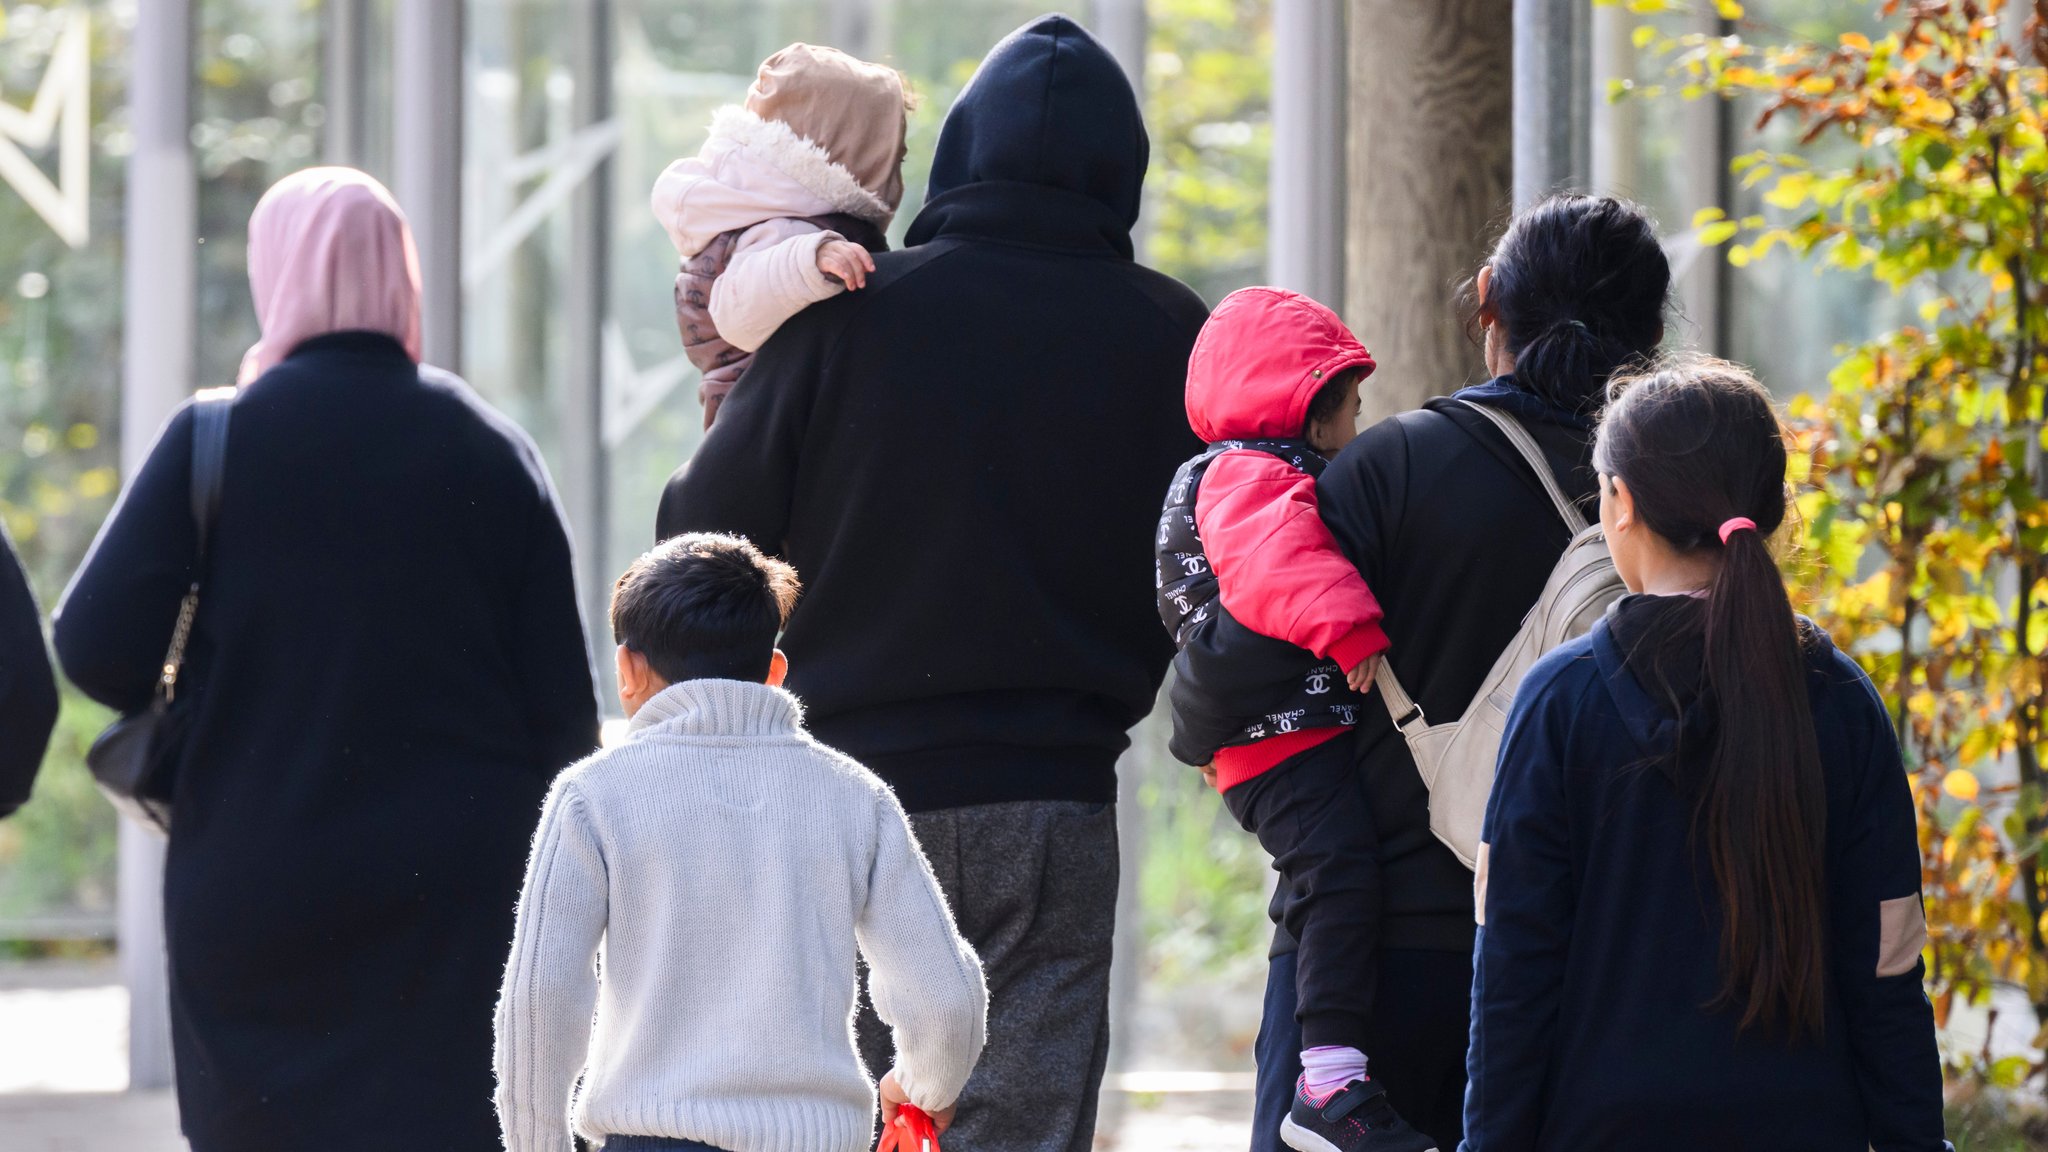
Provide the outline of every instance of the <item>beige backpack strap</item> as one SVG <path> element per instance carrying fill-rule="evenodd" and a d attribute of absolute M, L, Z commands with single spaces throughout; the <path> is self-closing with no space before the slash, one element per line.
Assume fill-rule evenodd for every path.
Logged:
<path fill-rule="evenodd" d="M 1582 512 L 1567 498 L 1557 482 L 1547 459 L 1533 438 L 1516 418 L 1493 407 L 1463 399 L 1465 406 L 1482 415 L 1501 431 L 1533 470 L 1559 513 L 1575 536 L 1587 528 L 1588 523 Z"/>

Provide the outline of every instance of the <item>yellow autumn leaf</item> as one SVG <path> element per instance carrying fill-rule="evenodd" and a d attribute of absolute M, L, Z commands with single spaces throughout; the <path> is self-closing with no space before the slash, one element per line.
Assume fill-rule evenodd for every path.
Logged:
<path fill-rule="evenodd" d="M 1965 801 L 1974 801 L 1979 794 L 1980 785 L 1976 776 L 1968 770 L 1958 768 L 1951 771 L 1944 777 L 1942 785 L 1944 792 L 1957 799 Z"/>
<path fill-rule="evenodd" d="M 1722 220 L 1726 218 L 1726 213 L 1722 208 L 1711 206 L 1700 208 L 1692 217 L 1692 227 L 1697 229 L 1711 222 Z"/>
<path fill-rule="evenodd" d="M 1723 20 L 1741 20 L 1745 13 L 1743 5 L 1735 0 L 1715 0 L 1715 10 Z"/>
<path fill-rule="evenodd" d="M 2008 293 L 2014 290 L 2015 284 L 2013 276 L 2007 270 L 2001 269 L 1992 276 L 1991 287 L 1994 293 Z"/>
<path fill-rule="evenodd" d="M 1646 48 L 1657 37 L 1657 29 L 1651 25 L 1642 25 L 1635 28 L 1631 35 L 1633 46 L 1638 49 Z"/>
<path fill-rule="evenodd" d="M 1840 35 L 1839 42 L 1842 48 L 1854 51 L 1867 53 L 1871 50 L 1872 44 L 1868 37 L 1860 33 L 1850 32 Z"/>

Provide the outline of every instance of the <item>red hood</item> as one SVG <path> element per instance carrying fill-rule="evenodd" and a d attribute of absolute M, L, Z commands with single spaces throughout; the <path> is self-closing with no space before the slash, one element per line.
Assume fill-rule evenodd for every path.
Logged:
<path fill-rule="evenodd" d="M 1303 435 L 1311 400 L 1331 377 L 1344 370 L 1362 366 L 1368 375 L 1376 366 L 1369 352 L 1330 309 L 1303 295 L 1274 287 L 1252 287 L 1233 292 L 1218 305 L 1199 335 L 1190 358 L 1185 401 L 1190 427 L 1204 441 L 1291 438 Z"/>

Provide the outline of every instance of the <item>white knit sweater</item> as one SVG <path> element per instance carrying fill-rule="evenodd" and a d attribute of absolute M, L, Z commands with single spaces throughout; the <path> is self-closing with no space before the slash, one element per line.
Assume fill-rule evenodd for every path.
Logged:
<path fill-rule="evenodd" d="M 857 948 L 870 964 L 875 1007 L 894 1030 L 900 1082 L 913 1102 L 930 1110 L 953 1103 L 984 1043 L 986 992 L 976 954 L 961 939 L 893 793 L 864 767 L 808 737 L 796 698 L 779 689 L 736 681 L 694 680 L 664 689 L 633 718 L 629 740 L 565 770 L 552 788 L 536 835 L 496 1020 L 497 1109 L 510 1152 L 568 1152 L 573 1126 L 594 1142 L 614 1133 L 689 1138 L 736 1152 L 857 1152 L 871 1143 L 875 1093 L 852 1044 Z"/>

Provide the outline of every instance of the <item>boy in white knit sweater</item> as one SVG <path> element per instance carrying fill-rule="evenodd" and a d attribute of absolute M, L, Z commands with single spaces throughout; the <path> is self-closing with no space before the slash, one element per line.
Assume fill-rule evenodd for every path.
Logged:
<path fill-rule="evenodd" d="M 806 734 L 798 700 L 779 687 L 787 662 L 773 644 L 798 592 L 795 572 L 734 536 L 677 536 L 637 559 L 617 583 L 611 607 L 621 699 L 631 723 L 627 740 L 563 771 L 549 794 L 536 835 L 496 1020 L 496 1105 L 510 1152 L 570 1152 L 573 1130 L 608 1152 L 668 1150 L 859 1152 L 872 1144 L 876 1091 L 852 1044 L 857 952 L 869 962 L 874 1006 L 893 1030 L 898 1061 L 879 1083 L 885 1124 L 908 1102 L 945 1124 L 985 1040 L 986 990 L 977 956 L 960 936 L 893 793 L 869 771 Z"/>

